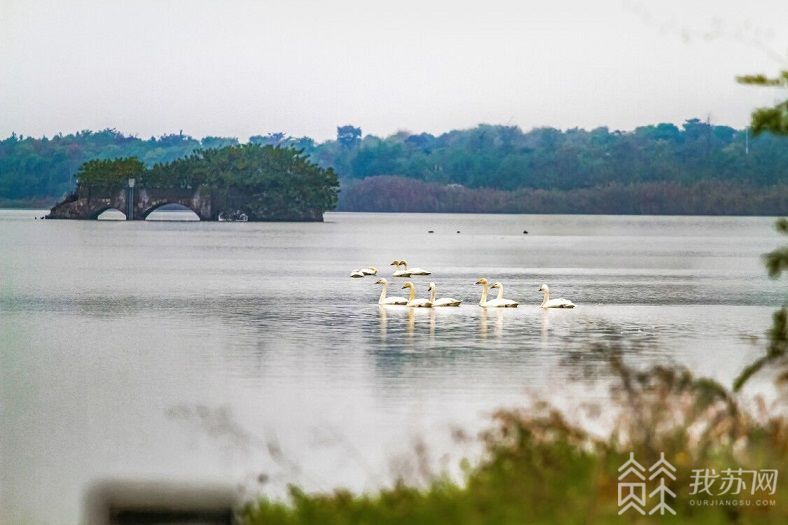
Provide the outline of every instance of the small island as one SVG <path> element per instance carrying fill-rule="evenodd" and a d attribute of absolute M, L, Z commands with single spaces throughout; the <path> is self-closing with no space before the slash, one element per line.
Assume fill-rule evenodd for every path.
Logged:
<path fill-rule="evenodd" d="M 244 144 L 215 149 L 200 150 L 186 157 L 147 168 L 136 156 L 107 160 L 96 159 L 83 163 L 78 170 L 76 189 L 52 208 L 46 218 L 92 220 L 108 209 L 116 209 L 126 214 L 127 220 L 144 220 L 151 212 L 167 204 L 178 204 L 193 210 L 202 221 L 233 220 L 239 217 L 251 221 L 322 221 L 324 212 L 336 207 L 339 182 L 334 170 L 322 168 L 311 162 L 297 149 L 254 144 Z"/>

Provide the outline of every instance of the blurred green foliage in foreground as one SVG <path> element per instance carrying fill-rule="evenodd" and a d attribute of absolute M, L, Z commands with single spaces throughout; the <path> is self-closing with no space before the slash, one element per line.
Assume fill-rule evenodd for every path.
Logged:
<path fill-rule="evenodd" d="M 663 517 L 681 523 L 705 523 L 782 524 L 788 520 L 788 482 L 779 478 L 775 495 L 745 492 L 741 499 L 750 499 L 750 506 L 696 506 L 698 500 L 740 499 L 736 496 L 690 496 L 692 469 L 778 469 L 783 476 L 788 470 L 788 426 L 784 418 L 746 411 L 727 389 L 710 380 L 694 378 L 687 370 L 660 367 L 647 371 L 636 371 L 624 366 L 619 350 L 600 347 L 592 351 L 608 360 L 617 375 L 611 391 L 613 404 L 601 412 L 614 419 L 610 437 L 595 437 L 548 404 L 537 404 L 521 410 L 497 412 L 493 428 L 484 434 L 485 456 L 479 465 L 467 467 L 464 483 L 458 483 L 438 474 L 422 484 L 402 481 L 377 493 L 357 495 L 341 490 L 328 494 L 307 494 L 293 487 L 289 503 L 261 499 L 243 510 L 243 522 L 254 524 L 522 524 L 643 523 L 655 521 L 658 516 L 644 517 L 631 510 L 619 517 L 617 495 L 618 470 L 632 450 L 641 464 L 649 466 L 660 458 L 660 451 L 677 469 L 677 479 L 667 484 L 678 495 L 671 505 L 678 515 Z M 756 506 L 755 500 L 773 499 L 776 506 Z"/>
<path fill-rule="evenodd" d="M 766 107 L 758 108 L 753 111 L 751 127 L 756 135 L 766 132 L 770 132 L 776 135 L 788 135 L 788 99 L 778 103 L 771 107 Z M 775 87 L 788 88 L 788 70 L 784 70 L 774 77 L 770 78 L 763 74 L 742 76 L 737 78 L 739 83 L 767 87 Z"/>

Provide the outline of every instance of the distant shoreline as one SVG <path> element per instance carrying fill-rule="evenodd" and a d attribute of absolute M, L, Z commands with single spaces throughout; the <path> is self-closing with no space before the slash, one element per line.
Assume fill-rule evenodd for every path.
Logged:
<path fill-rule="evenodd" d="M 547 215 L 566 216 L 573 216 L 648 217 L 708 217 L 769 218 L 774 219 L 785 216 L 787 214 L 723 214 L 701 213 L 597 213 L 585 212 L 581 213 L 557 212 L 466 212 L 444 211 L 427 212 L 423 211 L 367 211 L 333 210 L 325 213 L 336 214 L 386 214 L 397 215 L 401 214 L 414 215 L 420 214 L 425 215 L 493 215 L 510 216 L 514 215 L 533 216 Z M 0 211 L 25 211 L 48 212 L 51 207 L 7 206 L 0 205 Z M 157 210 L 157 212 L 168 213 L 184 212 L 186 210 L 179 209 L 175 210 Z M 290 222 L 288 221 L 269 221 L 273 222 Z M 196 218 L 194 222 L 200 222 Z"/>
<path fill-rule="evenodd" d="M 643 182 L 627 184 L 615 184 L 563 190 L 526 189 L 504 190 L 437 184 L 396 176 L 377 176 L 342 184 L 338 204 L 334 212 L 398 213 L 420 213 L 577 215 L 732 216 L 776 217 L 788 215 L 788 183 L 760 186 L 711 180 L 704 180 L 691 184 L 664 182 Z M 25 209 L 48 210 L 56 203 L 56 199 L 39 198 L 23 200 L 0 200 L 0 209 Z"/>
<path fill-rule="evenodd" d="M 550 190 L 531 188 L 504 190 L 435 184 L 396 176 L 376 176 L 342 186 L 337 211 L 453 213 L 556 214 L 591 215 L 662 215 L 781 216 L 788 213 L 788 184 L 760 186 L 712 180 L 702 180 L 692 184 L 669 182 L 641 182 L 625 184 L 617 183 L 563 190 Z"/>

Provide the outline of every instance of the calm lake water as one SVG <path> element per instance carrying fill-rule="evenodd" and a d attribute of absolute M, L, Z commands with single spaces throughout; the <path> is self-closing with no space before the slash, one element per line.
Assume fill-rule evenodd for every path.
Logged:
<path fill-rule="evenodd" d="M 590 343 L 625 342 L 626 359 L 635 364 L 674 361 L 729 384 L 739 369 L 762 351 L 771 312 L 784 301 L 788 287 L 766 277 L 759 256 L 781 243 L 768 218 L 344 214 L 330 213 L 323 224 L 253 223 L 35 221 L 42 211 L 0 211 L 0 523 L 75 523 L 80 519 L 84 489 L 100 478 L 216 481 L 276 495 L 287 481 L 322 490 L 341 485 L 362 491 L 390 480 L 418 436 L 428 442 L 438 463 L 444 450 L 467 452 L 450 441 L 454 425 L 474 431 L 484 427 L 492 410 L 527 400 L 527 392 L 563 402 L 603 399 L 605 371 L 588 350 Z M 438 294 L 464 299 L 459 309 L 428 311 L 378 307 L 375 278 L 349 279 L 351 269 L 374 264 L 392 281 L 389 262 L 397 257 L 434 272 L 430 277 L 414 277 L 423 297 L 430 279 L 438 283 Z M 507 297 L 521 302 L 519 309 L 486 312 L 478 307 L 480 276 L 504 282 Z M 579 305 L 575 310 L 542 312 L 537 288 L 542 283 Z M 177 212 L 161 212 L 159 219 L 189 218 Z M 398 279 L 389 292 L 402 295 Z M 269 477 L 264 485 L 255 481 L 262 472 Z"/>

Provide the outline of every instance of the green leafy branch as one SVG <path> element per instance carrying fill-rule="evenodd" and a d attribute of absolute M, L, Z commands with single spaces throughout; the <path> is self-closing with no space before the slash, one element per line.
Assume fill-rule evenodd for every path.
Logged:
<path fill-rule="evenodd" d="M 788 99 L 771 107 L 756 108 L 752 114 L 752 130 L 755 135 L 765 132 L 770 132 L 783 135 L 788 134 Z M 748 75 L 737 77 L 737 81 L 742 84 L 766 87 L 777 87 L 788 88 L 788 70 L 784 70 L 775 77 L 770 78 L 762 74 L 752 75 Z"/>

